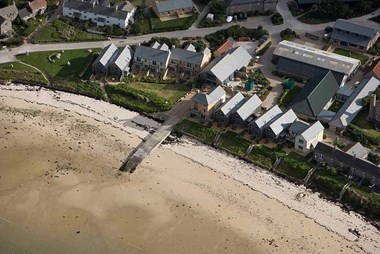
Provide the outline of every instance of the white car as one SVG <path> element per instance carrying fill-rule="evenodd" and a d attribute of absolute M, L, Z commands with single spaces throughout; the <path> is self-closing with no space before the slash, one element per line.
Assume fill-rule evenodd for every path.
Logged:
<path fill-rule="evenodd" d="M 260 56 L 256 56 L 255 61 L 257 64 L 260 60 Z"/>
<path fill-rule="evenodd" d="M 226 22 L 229 23 L 233 20 L 233 17 L 231 16 L 227 16 L 226 18 Z"/>

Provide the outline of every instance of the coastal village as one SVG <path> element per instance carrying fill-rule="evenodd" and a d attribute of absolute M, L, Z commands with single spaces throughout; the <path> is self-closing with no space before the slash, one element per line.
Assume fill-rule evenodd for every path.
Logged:
<path fill-rule="evenodd" d="M 344 17 L 332 20 L 311 14 L 314 10 L 323 10 L 323 1 L 286 1 L 287 15 L 300 15 L 296 21 L 309 20 L 310 27 L 319 26 L 314 31 L 300 25 L 286 26 L 286 18 L 279 8 L 279 0 L 224 0 L 201 1 L 181 0 L 131 1 L 89 0 L 67 0 L 52 2 L 44 0 L 32 0 L 21 5 L 16 1 L 0 9 L 0 46 L 0 79 L 3 85 L 19 83 L 89 96 L 138 112 L 164 124 L 142 141 L 142 145 L 134 150 L 121 167 L 122 171 L 133 172 L 144 158 L 162 142 L 179 142 L 182 135 L 211 146 L 267 170 L 296 184 L 303 185 L 321 193 L 328 199 L 341 202 L 344 207 L 362 214 L 380 228 L 380 6 L 374 5 L 377 16 L 366 13 L 369 18 Z M 34 22 L 41 26 L 26 34 Z M 75 41 L 73 34 L 89 39 Z M 357 1 L 340 1 L 343 5 L 348 2 L 356 7 Z M 56 36 L 60 29 L 68 32 Z M 42 40 L 44 36 L 51 36 L 51 40 Z M 44 43 L 52 46 L 42 49 Z"/>

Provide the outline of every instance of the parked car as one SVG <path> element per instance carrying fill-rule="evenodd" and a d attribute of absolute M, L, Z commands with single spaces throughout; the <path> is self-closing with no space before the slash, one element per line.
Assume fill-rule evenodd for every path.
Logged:
<path fill-rule="evenodd" d="M 226 22 L 229 23 L 232 21 L 233 17 L 231 16 L 227 16 L 226 18 Z"/>
<path fill-rule="evenodd" d="M 257 63 L 259 63 L 260 59 L 260 56 L 256 56 L 255 61 Z"/>

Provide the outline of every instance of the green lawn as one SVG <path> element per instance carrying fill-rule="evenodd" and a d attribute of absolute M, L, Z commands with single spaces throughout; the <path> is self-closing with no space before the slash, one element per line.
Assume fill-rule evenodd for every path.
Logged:
<path fill-rule="evenodd" d="M 240 156 L 244 156 L 246 151 L 248 148 L 252 143 L 249 141 L 245 139 L 239 134 L 231 131 L 226 131 L 228 132 L 223 133 L 220 138 L 217 145 L 218 146 Z"/>
<path fill-rule="evenodd" d="M 10 63 L 0 64 L 0 80 L 14 80 L 27 81 L 39 83 L 46 84 L 47 82 L 44 78 L 41 73 L 30 67 L 17 62 L 12 62 L 14 63 Z"/>
<path fill-rule="evenodd" d="M 345 49 L 338 48 L 336 49 L 335 49 L 333 53 L 334 53 L 345 56 L 360 60 L 361 62 L 361 64 L 365 64 L 368 61 L 369 57 L 365 55 L 358 53 L 350 51 Z"/>
<path fill-rule="evenodd" d="M 73 27 L 61 20 L 56 20 L 52 23 L 47 25 L 42 29 L 32 36 L 32 41 L 35 43 L 42 43 L 63 42 L 89 41 L 105 40 L 105 37 L 103 36 L 86 32 Z"/>
<path fill-rule="evenodd" d="M 337 198 L 339 197 L 340 192 L 345 184 L 348 183 L 348 179 L 343 176 L 330 174 L 327 170 L 323 169 L 317 169 L 312 176 L 311 180 L 311 184 L 317 187 L 319 192 L 320 191 L 329 195 L 330 196 Z"/>
<path fill-rule="evenodd" d="M 153 83 L 135 82 L 134 82 L 126 84 L 130 87 L 139 90 L 148 92 L 153 93 L 160 97 L 167 99 L 169 101 L 174 104 L 177 101 L 187 93 L 190 89 L 187 85 L 183 84 L 169 84 Z"/>
<path fill-rule="evenodd" d="M 380 132 L 376 130 L 374 124 L 366 119 L 368 112 L 366 111 L 361 111 L 354 120 L 353 123 L 355 125 L 361 129 L 363 133 L 377 140 L 380 140 Z"/>
<path fill-rule="evenodd" d="M 333 112 L 338 112 L 339 110 L 343 105 L 343 103 L 339 101 L 334 101 L 334 103 L 327 109 Z"/>
<path fill-rule="evenodd" d="M 208 144 L 212 144 L 217 134 L 216 130 L 210 126 L 201 124 L 197 122 L 191 121 L 186 119 L 181 122 L 177 124 L 174 128 L 177 131 L 182 131 L 189 134 L 197 137 L 204 141 L 204 142 Z"/>
<path fill-rule="evenodd" d="M 292 101 L 299 92 L 301 89 L 300 87 L 296 86 L 293 89 L 289 90 L 285 89 L 283 93 L 280 98 L 279 103 L 280 107 L 281 106 L 287 107 L 291 101 Z"/>
<path fill-rule="evenodd" d="M 95 54 L 96 49 L 91 53 L 84 49 L 80 49 L 78 50 L 67 50 L 62 53 L 61 51 L 55 51 L 39 52 L 31 53 L 28 55 L 25 54 L 17 56 L 17 59 L 34 66 L 41 70 L 43 72 L 50 78 L 79 78 L 79 74 L 81 74 L 84 70 L 91 58 L 91 54 Z M 60 60 L 53 57 L 55 61 L 54 63 L 50 62 L 48 57 L 57 52 L 61 54 Z M 70 62 L 70 66 L 67 65 L 67 62 Z"/>
<path fill-rule="evenodd" d="M 271 168 L 276 160 L 276 156 L 274 150 L 262 145 L 255 145 L 252 150 L 250 154 L 248 155 L 248 159 L 249 159 L 262 166 L 269 169 Z"/>
<path fill-rule="evenodd" d="M 151 18 L 151 23 L 153 32 L 154 31 L 161 31 L 175 29 L 188 29 L 192 24 L 195 20 L 197 16 L 196 15 L 192 15 L 194 16 L 189 17 L 172 20 L 166 21 L 162 21 L 157 17 L 155 17 Z"/>
<path fill-rule="evenodd" d="M 286 155 L 281 155 L 282 159 L 280 163 L 276 168 L 275 170 L 288 176 L 295 179 L 302 180 L 304 179 L 308 172 L 308 171 L 314 167 L 314 165 L 306 160 L 306 158 L 294 153 L 290 153 Z"/>

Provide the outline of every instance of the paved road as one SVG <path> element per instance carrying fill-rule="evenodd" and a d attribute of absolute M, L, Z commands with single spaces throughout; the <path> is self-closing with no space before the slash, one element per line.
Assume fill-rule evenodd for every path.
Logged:
<path fill-rule="evenodd" d="M 132 153 L 128 157 L 119 170 L 130 173 L 134 171 L 137 167 L 150 153 L 153 150 L 163 142 L 170 134 L 172 130 L 173 126 L 186 116 L 187 116 L 191 106 L 191 99 L 194 95 L 194 92 L 188 94 L 185 98 L 178 103 L 176 103 L 172 110 L 168 113 L 169 115 L 168 119 L 163 123 L 155 133 L 150 136 L 140 143 Z"/>

